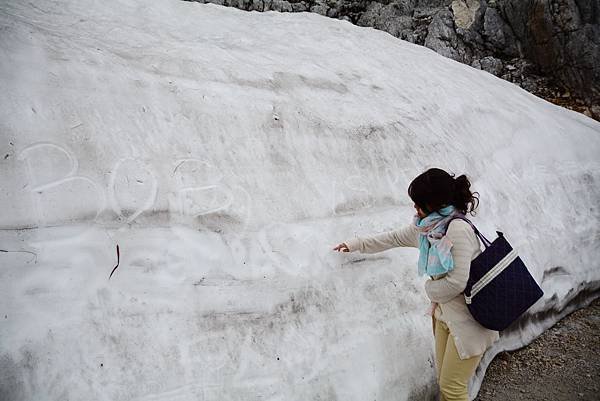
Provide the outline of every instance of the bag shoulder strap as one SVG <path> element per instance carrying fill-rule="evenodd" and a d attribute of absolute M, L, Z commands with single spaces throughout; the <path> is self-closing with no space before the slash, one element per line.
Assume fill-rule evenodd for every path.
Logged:
<path fill-rule="evenodd" d="M 481 239 L 483 243 L 486 248 L 490 246 L 491 242 L 478 230 L 470 220 L 465 217 L 461 216 L 454 216 L 448 223 L 448 227 L 450 222 L 455 219 L 461 219 L 466 221 L 470 224 L 474 231 L 477 236 Z"/>

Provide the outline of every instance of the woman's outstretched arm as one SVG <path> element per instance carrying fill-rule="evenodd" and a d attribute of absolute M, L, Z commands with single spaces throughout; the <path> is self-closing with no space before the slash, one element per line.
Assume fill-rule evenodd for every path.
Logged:
<path fill-rule="evenodd" d="M 374 236 L 366 237 L 357 237 L 345 242 L 349 252 L 358 251 L 361 253 L 376 253 L 395 247 L 418 247 L 418 233 L 415 226 L 411 224 L 403 228 L 382 233 Z"/>

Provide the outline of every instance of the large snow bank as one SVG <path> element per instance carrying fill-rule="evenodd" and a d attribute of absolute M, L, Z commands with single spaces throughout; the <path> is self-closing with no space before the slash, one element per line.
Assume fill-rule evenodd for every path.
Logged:
<path fill-rule="evenodd" d="M 174 1 L 78 1 L 4 2 L 0 5 L 0 204 L 3 212 L 0 218 L 0 395 L 8 400 L 391 400 L 432 398 L 435 392 L 431 322 L 423 313 L 428 303 L 416 270 L 417 250 L 396 249 L 373 255 L 337 254 L 330 248 L 353 235 L 367 235 L 409 224 L 414 210 L 405 190 L 410 180 L 431 165 L 468 175 L 482 198 L 476 225 L 492 239 L 495 229 L 504 231 L 547 293 L 520 326 L 507 333 L 486 356 L 472 388 L 476 391 L 486 365 L 498 350 L 525 344 L 566 311 L 583 303 L 598 289 L 600 250 L 598 246 L 600 123 L 550 104 L 506 82 L 380 32 L 312 14 L 247 13 L 234 9 Z M 120 251 L 119 266 L 109 282 L 108 277 L 117 262 L 116 245 Z"/>

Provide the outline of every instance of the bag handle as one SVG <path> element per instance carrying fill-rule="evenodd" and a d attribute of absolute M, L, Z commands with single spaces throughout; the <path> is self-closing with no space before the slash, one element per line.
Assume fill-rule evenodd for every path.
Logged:
<path fill-rule="evenodd" d="M 476 234 L 482 241 L 485 247 L 486 248 L 490 246 L 491 242 L 481 233 L 479 231 L 470 220 L 465 217 L 459 216 L 455 216 L 449 221 L 451 221 L 457 218 L 467 221 L 471 226 Z M 499 235 L 502 235 L 502 233 L 498 232 Z"/>

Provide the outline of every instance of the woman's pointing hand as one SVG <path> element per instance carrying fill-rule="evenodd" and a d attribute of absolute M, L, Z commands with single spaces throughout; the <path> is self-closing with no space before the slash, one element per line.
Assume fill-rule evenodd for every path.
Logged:
<path fill-rule="evenodd" d="M 349 252 L 349 248 L 348 247 L 345 243 L 342 243 L 333 248 L 333 250 L 335 250 L 339 252 Z"/>

